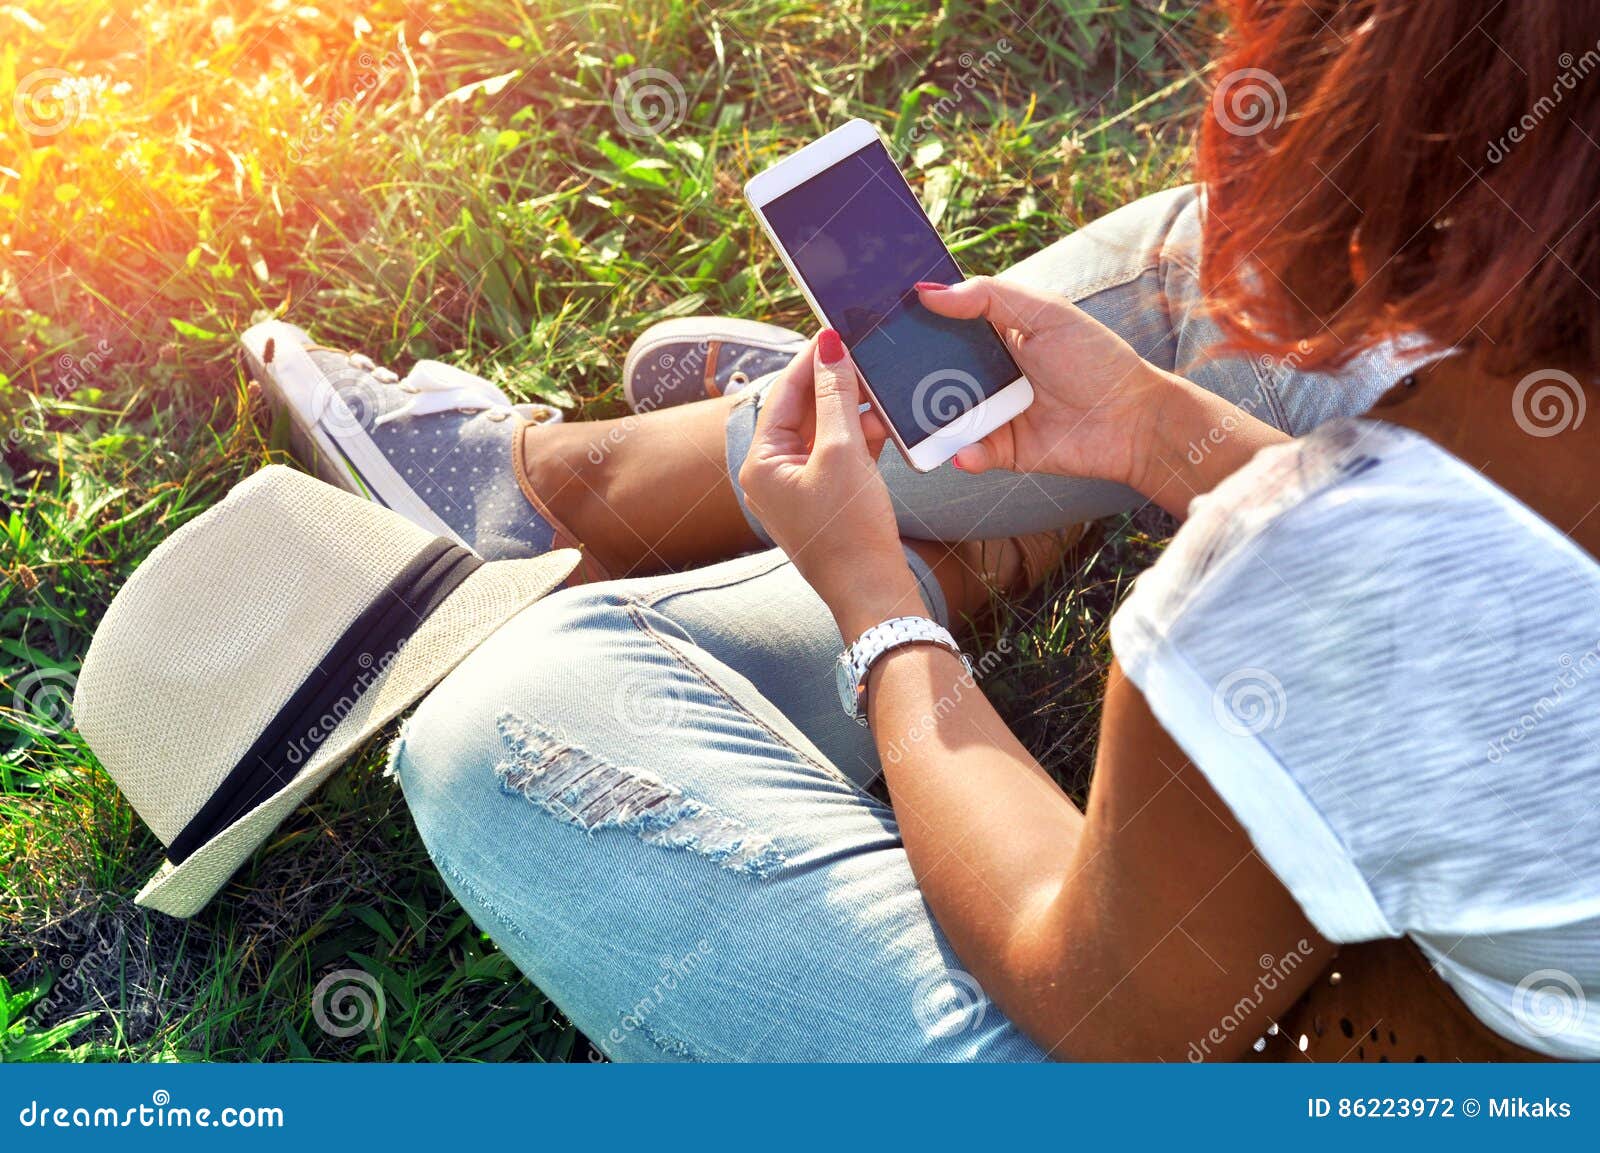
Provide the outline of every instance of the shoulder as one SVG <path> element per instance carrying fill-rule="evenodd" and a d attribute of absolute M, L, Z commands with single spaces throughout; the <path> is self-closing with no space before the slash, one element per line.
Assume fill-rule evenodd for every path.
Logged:
<path fill-rule="evenodd" d="M 1261 452 L 1251 463 L 1191 505 L 1189 518 L 1156 565 L 1140 577 L 1114 623 L 1113 638 L 1124 666 L 1133 670 L 1170 632 L 1209 607 L 1218 609 L 1217 598 L 1261 579 L 1277 580 L 1281 597 L 1291 600 L 1350 592 L 1351 581 L 1364 583 L 1393 560 L 1376 555 L 1406 548 L 1414 530 L 1431 515 L 1425 508 L 1457 487 L 1444 476 L 1449 458 L 1423 439 L 1398 428 L 1369 421 L 1339 421 L 1307 436 Z M 1264 603 L 1232 604 L 1231 610 L 1267 610 L 1281 598 L 1273 595 Z"/>
<path fill-rule="evenodd" d="M 1320 930 L 1336 941 L 1449 925 L 1501 900 L 1509 911 L 1523 901 L 1511 879 L 1528 869 L 1563 893 L 1572 876 L 1600 884 L 1600 849 L 1581 851 L 1582 865 L 1562 874 L 1545 857 L 1570 805 L 1589 807 L 1600 780 L 1600 567 L 1524 506 L 1421 436 L 1372 422 L 1352 420 L 1266 452 L 1201 501 L 1162 559 L 1140 578 L 1111 624 L 1113 650 L 1161 723 L 1229 802 L 1260 846 L 1266 838 L 1282 862 L 1304 864 Z"/>

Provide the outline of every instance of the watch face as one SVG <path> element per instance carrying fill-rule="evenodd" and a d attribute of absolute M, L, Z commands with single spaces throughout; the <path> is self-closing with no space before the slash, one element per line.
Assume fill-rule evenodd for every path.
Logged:
<path fill-rule="evenodd" d="M 836 676 L 836 686 L 839 694 L 841 706 L 848 716 L 854 717 L 858 716 L 857 684 L 852 672 L 847 654 L 842 654 L 836 662 L 835 670 Z"/>
<path fill-rule="evenodd" d="M 838 707 L 843 708 L 846 716 L 856 716 L 856 678 L 850 675 L 850 654 L 843 652 L 834 663 L 834 685 L 838 690 Z"/>

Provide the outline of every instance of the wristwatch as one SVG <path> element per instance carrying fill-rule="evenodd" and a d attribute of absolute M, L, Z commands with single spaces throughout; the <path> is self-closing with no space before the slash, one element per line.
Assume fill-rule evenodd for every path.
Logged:
<path fill-rule="evenodd" d="M 915 644 L 934 644 L 956 654 L 970 678 L 977 677 L 973 667 L 949 631 L 929 618 L 915 616 L 901 616 L 884 621 L 868 629 L 840 655 L 836 668 L 836 680 L 842 706 L 845 712 L 860 724 L 867 725 L 866 697 L 867 677 L 873 664 L 887 652 L 903 646 Z"/>

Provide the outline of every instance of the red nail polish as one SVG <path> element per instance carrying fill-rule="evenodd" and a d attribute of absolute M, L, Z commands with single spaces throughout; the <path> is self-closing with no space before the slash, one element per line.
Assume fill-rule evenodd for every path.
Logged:
<path fill-rule="evenodd" d="M 819 350 L 822 363 L 830 365 L 836 363 L 843 359 L 845 351 L 840 336 L 835 330 L 828 328 L 821 332 L 819 340 Z"/>
<path fill-rule="evenodd" d="M 959 471 L 966 471 L 963 465 L 956 458 L 952 458 L 951 462 L 954 468 Z"/>
<path fill-rule="evenodd" d="M 933 292 L 946 290 L 949 286 L 942 284 L 931 282 L 917 282 L 914 287 L 919 291 L 924 291 Z"/>

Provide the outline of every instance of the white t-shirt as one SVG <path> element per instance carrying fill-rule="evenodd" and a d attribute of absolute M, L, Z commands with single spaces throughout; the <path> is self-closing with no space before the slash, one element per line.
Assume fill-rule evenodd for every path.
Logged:
<path fill-rule="evenodd" d="M 1372 421 L 1340 421 L 1266 452 L 1191 507 L 1191 516 L 1158 563 L 1142 576 L 1110 625 L 1114 651 L 1162 724 L 1237 816 L 1260 854 L 1328 940 L 1354 942 L 1410 935 L 1484 1025 L 1523 1046 L 1559 1058 L 1600 1059 L 1600 567 L 1537 514 L 1424 437 Z"/>

